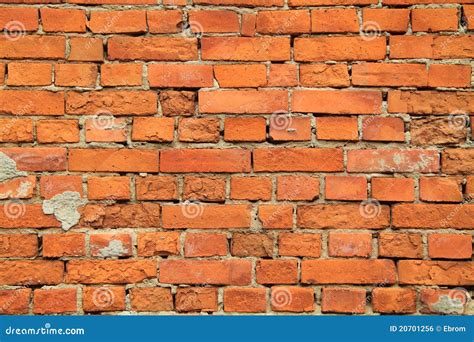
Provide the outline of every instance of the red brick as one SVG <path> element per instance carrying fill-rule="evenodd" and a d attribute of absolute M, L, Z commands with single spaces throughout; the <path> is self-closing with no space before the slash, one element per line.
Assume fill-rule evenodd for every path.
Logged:
<path fill-rule="evenodd" d="M 439 155 L 437 151 L 429 150 L 418 150 L 374 149 L 368 150 L 349 150 L 347 156 L 347 170 L 350 172 L 419 172 L 424 173 L 437 172 L 440 166 Z"/>
<path fill-rule="evenodd" d="M 250 234 L 234 233 L 232 239 L 231 254 L 235 256 L 244 257 L 250 256 L 267 257 L 273 257 L 273 239 L 270 235 L 254 233 Z"/>
<path fill-rule="evenodd" d="M 408 29 L 408 25 L 410 18 L 410 9 L 380 8 L 365 8 L 362 10 L 363 18 L 363 24 L 362 26 L 365 30 L 370 29 L 377 31 L 400 32 L 406 32 Z"/>
<path fill-rule="evenodd" d="M 250 260 L 230 259 L 228 260 L 163 260 L 160 264 L 160 275 L 159 280 L 161 283 L 184 284 L 211 284 L 216 285 L 220 284 L 225 285 L 250 285 L 252 266 Z"/>
<path fill-rule="evenodd" d="M 63 282 L 63 277 L 64 265 L 62 261 L 38 260 L 4 260 L 0 262 L 0 282 L 4 285 L 25 285 L 29 286 L 36 285 L 53 285 Z"/>
<path fill-rule="evenodd" d="M 38 12 L 37 8 L 19 7 L 2 7 L 0 10 L 0 28 L 2 31 L 6 28 L 11 28 L 12 22 L 21 22 L 26 32 L 27 31 L 37 31 L 38 27 Z"/>
<path fill-rule="evenodd" d="M 27 314 L 29 311 L 29 306 L 32 290 L 28 288 L 20 288 L 22 289 L 8 290 L 0 290 L 0 313 L 3 314 L 15 315 L 22 314 Z"/>
<path fill-rule="evenodd" d="M 447 174 L 466 173 L 472 173 L 474 169 L 473 157 L 474 155 L 474 149 L 445 149 L 442 153 L 442 171 Z"/>
<path fill-rule="evenodd" d="M 241 312 L 239 313 L 266 312 L 266 290 L 263 288 L 224 288 L 224 311 L 227 312 Z"/>
<path fill-rule="evenodd" d="M 66 170 L 67 163 L 66 156 L 66 149 L 53 147 L 49 148 L 29 148 L 13 147 L 11 148 L 2 148 L 0 151 L 6 154 L 9 158 L 13 159 L 16 163 L 18 170 L 29 171 L 62 171 Z"/>
<path fill-rule="evenodd" d="M 61 225 L 59 221 L 53 216 L 44 214 L 42 210 L 42 204 L 25 204 L 15 201 L 5 202 L 5 204 L 0 207 L 0 228 L 43 228 L 60 227 Z"/>
<path fill-rule="evenodd" d="M 258 87 L 265 86 L 267 82 L 266 70 L 266 66 L 262 64 L 227 64 L 223 65 L 214 65 L 214 75 L 221 88 L 232 87 Z"/>
<path fill-rule="evenodd" d="M 50 199 L 56 195 L 60 194 L 67 191 L 78 192 L 82 198 L 83 193 L 82 188 L 82 176 L 74 176 L 64 175 L 66 176 L 58 175 L 51 175 L 47 176 L 45 175 L 40 177 L 40 187 L 41 197 L 46 199 Z"/>
<path fill-rule="evenodd" d="M 57 120 L 40 120 L 36 122 L 36 139 L 38 143 L 74 143 L 79 142 L 80 138 L 79 126 L 77 120 Z"/>
<path fill-rule="evenodd" d="M 315 37 L 313 38 L 296 38 L 294 45 L 295 60 L 303 62 L 310 61 L 324 61 L 328 60 L 341 61 L 370 60 L 381 60 L 385 58 L 386 52 L 386 42 L 385 37 L 377 37 L 369 41 L 364 37 Z"/>
<path fill-rule="evenodd" d="M 325 179 L 325 195 L 326 199 L 331 200 L 351 200 L 356 201 L 363 200 L 367 199 L 367 179 L 364 177 L 336 176 L 327 176 Z"/>
<path fill-rule="evenodd" d="M 258 142 L 265 141 L 266 135 L 266 123 L 264 118 L 256 117 L 249 118 L 233 117 L 227 117 L 224 122 L 224 141 L 247 142 L 245 141 L 254 142 Z"/>
<path fill-rule="evenodd" d="M 311 11 L 311 31 L 319 33 L 326 32 L 359 32 L 359 24 L 356 9 L 342 9 L 339 8 L 335 9 L 316 9 Z"/>
<path fill-rule="evenodd" d="M 253 201 L 262 200 L 270 200 L 272 193 L 272 182 L 270 178 L 266 177 L 231 177 L 231 189 L 230 198 L 240 200 L 249 200 Z"/>
<path fill-rule="evenodd" d="M 159 99 L 163 115 L 166 116 L 175 116 L 177 115 L 188 116 L 192 115 L 195 111 L 195 101 L 196 95 L 194 92 L 184 91 L 162 91 L 159 95 Z"/>
<path fill-rule="evenodd" d="M 426 229 L 451 228 L 455 229 L 470 228 L 473 223 L 474 224 L 472 217 L 474 205 L 466 204 L 460 206 L 456 204 L 397 204 L 392 209 L 392 223 L 394 227 L 399 228 L 428 228 Z"/>
<path fill-rule="evenodd" d="M 257 14 L 253 13 L 243 13 L 242 16 L 241 23 L 242 21 L 241 28 L 241 35 L 244 36 L 254 36 L 256 32 L 256 24 Z"/>
<path fill-rule="evenodd" d="M 347 64 L 335 64 L 331 65 L 327 64 L 321 64 L 301 64 L 299 70 L 300 85 L 314 87 L 346 87 L 350 85 L 350 81 Z"/>
<path fill-rule="evenodd" d="M 422 238 L 420 234 L 410 233 L 380 233 L 378 242 L 379 246 L 379 256 L 383 257 L 404 258 L 422 258 L 423 254 L 423 245 Z"/>
<path fill-rule="evenodd" d="M 119 257 L 130 256 L 133 254 L 132 243 L 132 239 L 130 234 L 111 234 L 105 233 L 103 234 L 91 234 L 89 238 L 90 252 L 91 256 L 98 257 Z"/>
<path fill-rule="evenodd" d="M 38 90 L 0 90 L 0 112 L 11 115 L 64 115 L 64 101 L 65 103 L 64 93 L 60 92 L 54 92 Z"/>
<path fill-rule="evenodd" d="M 249 6 L 254 7 L 256 6 L 260 7 L 283 6 L 283 0 L 197 0 L 193 3 L 199 4 L 218 5 L 222 5 Z"/>
<path fill-rule="evenodd" d="M 347 117 L 317 117 L 316 120 L 316 135 L 317 139 L 322 140 L 358 140 L 358 125 L 357 118 Z"/>
<path fill-rule="evenodd" d="M 41 8 L 40 10 L 42 26 L 45 32 L 86 32 L 86 11 L 79 9 L 73 9 L 51 8 Z"/>
<path fill-rule="evenodd" d="M 123 260 L 70 260 L 67 265 L 67 273 L 66 282 L 71 283 L 92 284 L 109 283 L 124 284 L 140 282 L 146 279 L 152 279 L 157 277 L 157 265 L 156 260 Z"/>
<path fill-rule="evenodd" d="M 298 265 L 296 260 L 258 260 L 256 267 L 256 279 L 257 283 L 262 284 L 292 284 L 298 282 Z"/>
<path fill-rule="evenodd" d="M 173 255 L 178 255 L 180 248 L 180 241 L 179 243 L 180 234 L 176 232 L 152 232 L 148 233 L 139 233 L 137 237 L 138 243 L 138 256 Z"/>
<path fill-rule="evenodd" d="M 342 171 L 343 167 L 342 150 L 335 148 L 258 148 L 253 151 L 254 171 L 258 172 L 301 171 Z"/>
<path fill-rule="evenodd" d="M 319 257 L 321 254 L 321 234 L 297 233 L 280 233 L 278 242 L 279 248 L 279 255 L 283 256 L 314 257 Z"/>
<path fill-rule="evenodd" d="M 232 11 L 222 10 L 193 10 L 188 12 L 190 30 L 195 33 L 238 33 L 240 29 L 239 18 L 238 14 Z"/>
<path fill-rule="evenodd" d="M 168 205 L 163 207 L 162 212 L 163 227 L 171 229 L 182 228 L 192 228 L 201 229 L 210 228 L 214 229 L 237 228 L 250 228 L 250 206 L 243 204 L 215 205 L 206 205 L 199 203 L 188 202 L 181 205 Z"/>
<path fill-rule="evenodd" d="M 362 139 L 369 141 L 390 141 L 401 142 L 405 141 L 405 133 L 404 122 L 402 118 L 394 117 L 370 117 L 366 118 L 363 118 L 362 125 Z"/>
<path fill-rule="evenodd" d="M 130 297 L 132 310 L 140 312 L 147 311 L 171 311 L 173 308 L 173 299 L 170 288 L 159 288 L 161 287 L 148 288 L 144 288 L 134 288 L 130 290 Z"/>
<path fill-rule="evenodd" d="M 108 41 L 108 58 L 111 60 L 140 60 L 151 61 L 155 60 L 160 61 L 179 61 L 196 60 L 198 56 L 197 47 L 197 41 L 195 38 L 161 37 L 125 37 L 113 36 Z"/>
<path fill-rule="evenodd" d="M 100 312 L 117 311 L 121 311 L 125 310 L 125 288 L 116 286 L 90 287 L 88 286 L 83 289 L 83 308 L 85 312 Z"/>
<path fill-rule="evenodd" d="M 161 205 L 154 203 L 109 204 L 105 203 L 106 204 L 87 204 L 81 211 L 82 216 L 80 224 L 81 227 L 108 228 L 157 228 L 161 227 L 160 214 Z"/>
<path fill-rule="evenodd" d="M 433 177 L 421 177 L 420 180 L 420 200 L 424 201 L 433 202 L 461 202 L 463 199 L 461 185 L 461 178 Z"/>
<path fill-rule="evenodd" d="M 217 118 L 182 118 L 179 120 L 178 133 L 178 137 L 179 141 L 188 142 L 218 142 L 220 137 L 220 120 Z"/>
<path fill-rule="evenodd" d="M 339 91 L 333 90 L 329 91 L 325 90 L 294 90 L 293 95 L 292 110 L 298 112 L 313 112 L 329 114 L 376 114 L 381 112 L 382 100 L 382 93 L 375 91 Z"/>
<path fill-rule="evenodd" d="M 388 201 L 407 202 L 411 202 L 415 200 L 414 183 L 414 179 L 408 178 L 396 178 L 374 177 L 371 181 L 372 197 L 380 201 Z"/>
<path fill-rule="evenodd" d="M 15 62 L 8 63 L 8 76 L 6 84 L 14 86 L 46 86 L 52 84 L 52 64 L 48 63 Z"/>
<path fill-rule="evenodd" d="M 287 286 L 274 286 L 271 290 L 271 302 L 272 310 L 278 312 L 312 312 L 314 309 L 314 290 L 311 288 L 306 288 Z"/>
<path fill-rule="evenodd" d="M 160 154 L 160 172 L 180 173 L 193 172 L 217 172 L 221 173 L 234 172 L 246 172 L 250 171 L 250 152 L 242 149 L 176 149 L 172 150 L 162 150 Z"/>
<path fill-rule="evenodd" d="M 378 283 L 389 284 L 393 284 L 396 279 L 396 271 L 394 262 L 391 260 L 369 260 L 347 259 L 339 259 L 337 260 L 330 259 L 326 260 L 303 260 L 301 266 L 301 283 L 318 284 L 374 284 Z M 339 271 L 334 272 L 335 268 Z"/>
<path fill-rule="evenodd" d="M 127 123 L 126 119 L 116 118 L 105 113 L 102 115 L 98 115 L 91 119 L 86 119 L 85 124 L 85 130 L 86 142 L 123 142 L 127 141 Z"/>
<path fill-rule="evenodd" d="M 415 289 L 397 288 L 375 288 L 372 292 L 373 299 L 372 300 L 372 304 L 374 312 L 384 313 L 389 314 L 399 314 L 416 313 L 416 299 L 417 297 Z"/>
<path fill-rule="evenodd" d="M 33 312 L 36 314 L 71 313 L 75 313 L 77 310 L 77 289 L 73 288 L 56 288 L 52 289 L 35 289 L 33 299 Z"/>
<path fill-rule="evenodd" d="M 290 59 L 290 39 L 283 37 L 205 37 L 201 39 L 202 60 L 233 61 L 285 61 Z"/>
<path fill-rule="evenodd" d="M 472 239 L 471 235 L 449 234 L 429 234 L 428 237 L 428 251 L 430 258 L 455 259 L 470 259 L 472 256 Z"/>
<path fill-rule="evenodd" d="M 259 11 L 257 16 L 256 27 L 257 32 L 263 34 L 279 34 L 310 33 L 310 16 L 308 10 L 282 10 L 280 11 Z"/>
<path fill-rule="evenodd" d="M 225 91 L 199 91 L 199 109 L 201 113 L 208 113 L 212 114 L 223 113 L 245 114 L 262 113 L 273 113 L 279 111 L 288 111 L 288 96 L 287 91 L 283 90 L 227 90 Z"/>
<path fill-rule="evenodd" d="M 44 257 L 64 257 L 81 256 L 85 256 L 86 252 L 85 239 L 85 234 L 80 233 L 74 234 L 46 234 L 42 236 L 42 248 Z"/>
<path fill-rule="evenodd" d="M 318 177 L 302 176 L 277 176 L 277 200 L 300 200 L 311 201 L 319 197 L 320 187 L 320 183 Z"/>
<path fill-rule="evenodd" d="M 0 199 L 17 198 L 31 198 L 35 195 L 36 191 L 36 176 L 28 176 L 26 177 L 20 177 L 11 179 L 0 183 Z"/>
<path fill-rule="evenodd" d="M 296 64 L 271 64 L 270 67 L 268 79 L 268 86 L 286 87 L 295 86 L 298 84 L 297 75 L 297 69 Z"/>
<path fill-rule="evenodd" d="M 86 87 L 91 88 L 95 87 L 98 73 L 96 65 L 92 64 L 64 64 L 55 64 L 55 83 L 57 86 L 72 87 Z"/>
<path fill-rule="evenodd" d="M 197 200 L 205 202 L 224 202 L 226 195 L 226 179 L 219 177 L 209 177 L 189 176 L 185 176 L 184 180 L 183 197 L 187 200 Z"/>
<path fill-rule="evenodd" d="M 178 10 L 147 10 L 147 17 L 148 29 L 150 33 L 174 33 L 179 31 L 179 24 L 182 20 L 182 12 Z"/>
<path fill-rule="evenodd" d="M 335 288 L 327 287 L 322 289 L 322 297 L 321 308 L 322 312 L 344 313 L 361 314 L 365 313 L 366 301 L 366 292 L 364 289 L 352 288 Z"/>
<path fill-rule="evenodd" d="M 94 114 L 98 115 L 104 113 L 116 115 L 137 115 L 156 114 L 157 110 L 157 96 L 155 92 L 151 91 L 129 91 L 118 90 L 114 91 L 108 91 L 76 92 L 69 92 L 67 97 L 66 110 L 68 114 Z"/>
<path fill-rule="evenodd" d="M 428 85 L 431 87 L 470 87 L 471 83 L 471 74 L 472 70 L 470 65 L 461 65 L 439 64 L 431 64 L 429 69 L 428 80 Z"/>
<path fill-rule="evenodd" d="M 467 262 L 444 261 L 418 260 L 399 260 L 398 265 L 399 283 L 402 284 L 425 285 L 449 285 L 456 286 L 469 285 L 474 282 L 474 262 L 466 261 Z"/>
<path fill-rule="evenodd" d="M 425 31 L 427 32 L 450 31 L 458 31 L 458 8 L 415 8 L 411 10 L 412 22 L 412 28 L 413 32 Z"/>
<path fill-rule="evenodd" d="M 145 177 L 136 177 L 135 182 L 136 196 L 137 200 L 173 200 L 178 198 L 178 194 L 177 181 L 175 177 L 169 176 L 147 176 Z"/>
<path fill-rule="evenodd" d="M 158 172 L 158 153 L 156 150 L 124 149 L 70 149 L 69 154 L 69 171 L 118 172 Z"/>
<path fill-rule="evenodd" d="M 132 133 L 132 140 L 137 141 L 172 142 L 174 138 L 174 128 L 175 124 L 173 118 L 157 117 L 147 117 L 145 118 L 134 118 L 133 122 Z"/>
<path fill-rule="evenodd" d="M 276 141 L 307 141 L 311 140 L 311 117 L 294 117 L 284 114 L 276 113 L 270 117 L 270 126 L 269 135 L 271 140 Z"/>
<path fill-rule="evenodd" d="M 293 227 L 293 206 L 281 204 L 277 205 L 268 204 L 268 205 L 260 204 L 258 211 L 258 216 L 263 228 L 270 229 L 288 229 Z"/>
<path fill-rule="evenodd" d="M 444 289 L 425 288 L 420 290 L 420 301 L 421 303 L 420 312 L 424 314 L 434 314 L 432 313 L 441 314 L 464 314 L 469 301 L 470 295 L 464 288 Z"/>
<path fill-rule="evenodd" d="M 26 36 L 22 36 L 21 39 L 15 40 L 10 39 L 7 35 L 2 35 L 0 38 L 0 58 L 9 59 L 35 58 L 38 59 L 65 59 L 66 44 L 66 40 L 64 36 L 34 35 Z"/>
<path fill-rule="evenodd" d="M 0 142 L 33 142 L 33 121 L 30 119 L 6 118 L 4 119 L 0 119 Z"/>
<path fill-rule="evenodd" d="M 209 233 L 188 233 L 186 236 L 184 246 L 184 253 L 185 257 L 200 257 L 223 256 L 227 256 L 227 238 L 225 234 Z"/>
<path fill-rule="evenodd" d="M 121 11 L 91 11 L 88 23 L 88 28 L 94 33 L 142 33 L 147 31 L 146 20 L 146 12 L 143 10 L 125 10 Z"/>
<path fill-rule="evenodd" d="M 194 288 L 178 288 L 176 294 L 175 300 L 176 306 L 176 311 L 181 312 L 212 312 L 217 311 L 217 290 L 213 288 L 201 288 L 198 287 Z"/>
<path fill-rule="evenodd" d="M 36 234 L 2 234 L 0 237 L 0 257 L 23 257 L 27 258 L 32 257 L 36 257 L 38 253 L 38 239 Z M 0 305 L 0 312 L 2 311 Z"/>
<path fill-rule="evenodd" d="M 407 64 L 385 63 L 363 63 L 353 65 L 352 70 L 352 84 L 362 86 L 416 86 L 420 87 L 427 86 L 428 82 L 428 70 L 425 64 Z"/>
<path fill-rule="evenodd" d="M 379 229 L 388 227 L 390 219 L 389 207 L 378 205 L 375 203 L 368 202 L 360 205 L 354 204 L 327 204 L 299 205 L 297 212 L 297 220 L 299 228 L 307 228 L 322 229 L 326 228 L 361 229 Z"/>
<path fill-rule="evenodd" d="M 70 50 L 68 60 L 73 61 L 82 61 L 99 62 L 104 59 L 104 51 L 103 42 L 101 38 L 93 38 L 75 37 L 71 37 L 70 40 Z"/>
<path fill-rule="evenodd" d="M 368 233 L 335 233 L 331 232 L 329 235 L 328 252 L 329 256 L 344 257 L 369 257 L 372 253 L 372 235 Z"/>
<path fill-rule="evenodd" d="M 142 75 L 143 65 L 140 63 L 123 63 L 117 64 L 101 64 L 101 85 L 106 86 L 142 86 Z"/>
<path fill-rule="evenodd" d="M 148 67 L 148 78 L 150 87 L 169 88 L 167 87 L 188 88 L 213 87 L 213 70 L 212 66 L 208 65 L 178 64 L 150 64 Z"/>

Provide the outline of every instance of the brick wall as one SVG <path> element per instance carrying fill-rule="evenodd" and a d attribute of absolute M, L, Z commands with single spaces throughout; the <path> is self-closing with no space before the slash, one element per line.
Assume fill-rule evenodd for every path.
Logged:
<path fill-rule="evenodd" d="M 0 312 L 10 314 L 149 312 L 356 314 L 474 313 L 471 297 L 474 283 L 472 252 L 474 165 L 471 122 L 474 109 L 471 70 L 474 53 L 474 6 L 467 0 L 162 0 L 0 0 L 0 221 Z"/>

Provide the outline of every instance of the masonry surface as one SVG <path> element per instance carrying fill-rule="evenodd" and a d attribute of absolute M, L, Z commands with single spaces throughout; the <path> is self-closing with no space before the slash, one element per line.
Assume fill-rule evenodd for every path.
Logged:
<path fill-rule="evenodd" d="M 237 314 L 474 314 L 472 240 L 474 225 L 474 176 L 472 62 L 474 54 L 474 0 L 143 0 L 0 0 L 0 310 L 2 314 Z"/>

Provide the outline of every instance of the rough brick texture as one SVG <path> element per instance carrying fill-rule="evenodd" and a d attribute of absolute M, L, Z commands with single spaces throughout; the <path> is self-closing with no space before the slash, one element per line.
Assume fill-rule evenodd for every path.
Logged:
<path fill-rule="evenodd" d="M 474 283 L 473 239 L 474 227 L 474 95 L 472 72 L 474 52 L 474 7 L 469 0 L 0 0 L 0 314 L 272 314 L 474 314 L 472 295 Z"/>

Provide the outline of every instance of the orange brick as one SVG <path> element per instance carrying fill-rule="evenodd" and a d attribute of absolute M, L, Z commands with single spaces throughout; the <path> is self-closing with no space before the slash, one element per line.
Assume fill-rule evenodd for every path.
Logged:
<path fill-rule="evenodd" d="M 297 77 L 297 70 L 296 65 L 292 64 L 271 64 L 270 67 L 268 81 L 268 86 L 273 87 L 273 86 L 280 87 L 287 87 L 296 86 L 298 82 Z"/>
<path fill-rule="evenodd" d="M 367 179 L 364 177 L 331 176 L 330 176 L 327 176 L 325 180 L 325 193 L 326 199 L 331 200 L 348 200 L 357 201 L 367 199 Z"/>
<path fill-rule="evenodd" d="M 262 284 L 288 284 L 297 283 L 298 279 L 298 266 L 296 260 L 258 260 L 256 267 L 256 279 L 257 283 Z"/>
<path fill-rule="evenodd" d="M 362 123 L 362 139 L 370 141 L 392 141 L 403 142 L 405 139 L 405 132 L 404 123 L 403 119 L 394 117 L 364 117 Z"/>
<path fill-rule="evenodd" d="M 457 8 L 439 8 L 435 9 L 431 8 L 416 8 L 412 10 L 412 28 L 414 32 L 426 31 L 427 32 L 450 31 L 458 31 L 458 12 Z"/>
<path fill-rule="evenodd" d="M 266 311 L 266 290 L 262 288 L 224 288 L 224 312 L 239 312 L 241 313 L 264 312 Z"/>
<path fill-rule="evenodd" d="M 146 22 L 146 12 L 143 10 L 124 10 L 122 11 L 91 11 L 88 26 L 93 33 L 141 33 L 147 31 Z"/>
<path fill-rule="evenodd" d="M 173 200 L 178 198 L 177 181 L 175 177 L 165 176 L 148 176 L 144 177 L 136 177 L 135 182 L 136 196 L 137 200 Z"/>
<path fill-rule="evenodd" d="M 461 187 L 461 178 L 433 177 L 421 177 L 420 180 L 420 200 L 424 201 L 433 202 L 461 202 L 463 199 Z"/>
<path fill-rule="evenodd" d="M 312 312 L 314 309 L 314 290 L 311 288 L 305 288 L 286 286 L 276 286 L 271 288 L 271 303 L 273 311 L 281 312 Z"/>
<path fill-rule="evenodd" d="M 72 143 L 79 142 L 79 126 L 77 120 L 40 120 L 36 122 L 36 127 L 37 143 Z"/>
<path fill-rule="evenodd" d="M 270 235 L 264 234 L 252 233 L 248 234 L 242 233 L 234 233 L 232 239 L 231 254 L 235 256 L 244 257 L 250 256 L 267 257 L 273 257 L 273 239 Z"/>
<path fill-rule="evenodd" d="M 134 118 L 133 122 L 132 133 L 132 140 L 139 141 L 147 141 L 168 142 L 173 141 L 174 137 L 174 118 L 160 118 L 154 117 L 152 118 Z"/>
<path fill-rule="evenodd" d="M 430 258 L 453 259 L 471 259 L 472 255 L 472 239 L 471 235 L 453 234 L 429 234 L 428 237 L 428 251 Z"/>
<path fill-rule="evenodd" d="M 330 117 L 317 117 L 316 120 L 316 135 L 318 139 L 323 140 L 358 140 L 358 127 L 357 118 L 347 117 L 336 118 Z"/>
<path fill-rule="evenodd" d="M 78 192 L 82 196 L 83 193 L 82 188 L 82 176 L 56 175 L 50 175 L 48 176 L 41 176 L 40 181 L 40 189 L 42 198 L 49 199 L 53 197 L 66 191 Z"/>
<path fill-rule="evenodd" d="M 33 142 L 33 121 L 30 119 L 6 118 L 4 119 L 0 119 L 0 142 Z"/>
<path fill-rule="evenodd" d="M 431 87 L 470 87 L 471 83 L 471 66 L 469 65 L 432 64 L 429 70 L 429 74 L 428 85 Z"/>
<path fill-rule="evenodd" d="M 70 9 L 48 8 L 41 8 L 40 11 L 42 24 L 44 32 L 86 32 L 86 14 L 84 10 L 78 9 Z"/>
<path fill-rule="evenodd" d="M 409 258 L 422 258 L 423 252 L 423 247 L 422 238 L 420 234 L 397 233 L 380 233 L 379 238 L 379 255 L 382 257 Z"/>
<path fill-rule="evenodd" d="M 226 180 L 221 177 L 208 177 L 190 176 L 186 176 L 184 179 L 183 197 L 187 200 L 196 200 L 206 202 L 224 202 L 226 195 Z"/>
<path fill-rule="evenodd" d="M 306 141 L 311 140 L 311 117 L 296 117 L 290 116 L 286 114 L 281 114 L 277 113 L 270 116 L 270 129 L 269 134 L 271 139 L 275 141 Z"/>
<path fill-rule="evenodd" d="M 285 11 L 259 11 L 257 16 L 256 27 L 257 32 L 263 34 L 279 34 L 310 33 L 310 16 L 308 10 L 287 10 Z"/>
<path fill-rule="evenodd" d="M 322 299 L 321 308 L 322 312 L 346 313 L 359 314 L 365 313 L 366 299 L 366 292 L 364 289 L 350 288 L 333 288 L 327 287 L 322 289 Z"/>
<path fill-rule="evenodd" d="M 91 88 L 95 87 L 98 73 L 96 65 L 92 64 L 55 64 L 55 83 L 57 86 L 72 87 L 87 87 Z"/>
<path fill-rule="evenodd" d="M 265 86 L 267 82 L 266 77 L 266 66 L 262 64 L 238 64 L 232 65 L 226 64 L 228 65 L 214 65 L 214 75 L 221 88 L 228 87 L 258 87 Z"/>
<path fill-rule="evenodd" d="M 103 47 L 103 43 L 102 39 L 98 38 L 92 38 L 74 37 L 70 39 L 70 43 L 71 49 L 69 55 L 68 60 L 73 61 L 90 61 L 92 62 L 97 61 L 102 61 L 104 57 Z"/>
<path fill-rule="evenodd" d="M 147 18 L 148 28 L 150 33 L 174 33 L 179 31 L 179 25 L 182 20 L 182 12 L 178 10 L 148 10 L 147 13 Z"/>
<path fill-rule="evenodd" d="M 195 33 L 238 33 L 240 29 L 238 14 L 232 11 L 222 10 L 193 10 L 188 12 L 189 18 L 189 29 Z"/>
<path fill-rule="evenodd" d="M 297 233 L 280 233 L 278 242 L 279 248 L 279 255 L 284 256 L 312 257 L 319 257 L 321 254 L 321 234 Z"/>
<path fill-rule="evenodd" d="M 329 237 L 328 252 L 329 256 L 344 257 L 370 257 L 372 249 L 372 235 L 368 233 L 336 233 L 330 232 Z"/>
<path fill-rule="evenodd" d="M 311 29 L 312 32 L 359 32 L 359 26 L 356 9 L 317 9 L 311 11 L 311 20 L 312 24 Z"/>
<path fill-rule="evenodd" d="M 92 200 L 101 200 L 108 199 L 121 200 L 130 199 L 130 177 L 121 177 L 115 176 L 113 177 L 88 177 L 88 198 Z"/>
<path fill-rule="evenodd" d="M 121 311 L 125 310 L 125 288 L 116 286 L 90 287 L 88 286 L 83 289 L 83 308 L 85 312 L 98 312 L 117 311 Z"/>
<path fill-rule="evenodd" d="M 77 310 L 77 290 L 74 288 L 56 288 L 52 289 L 34 289 L 33 306 L 33 312 L 36 314 L 71 313 L 75 313 Z"/>
<path fill-rule="evenodd" d="M 347 65 L 343 64 L 335 64 L 331 65 L 327 64 L 321 64 L 301 64 L 299 74 L 300 80 L 300 84 L 304 86 L 315 87 L 347 87 L 350 83 L 348 69 Z"/>
<path fill-rule="evenodd" d="M 111 115 L 107 113 L 100 113 L 92 119 L 86 119 L 85 124 L 85 130 L 86 142 L 123 142 L 127 141 L 127 123 L 126 119 L 115 118 Z"/>
<path fill-rule="evenodd" d="M 408 30 L 408 26 L 410 15 L 410 9 L 380 8 L 365 8 L 362 10 L 363 18 L 363 24 L 362 28 L 366 31 L 372 30 L 375 31 L 401 32 L 405 32 Z"/>
<path fill-rule="evenodd" d="M 320 188 L 320 184 L 319 179 L 315 177 L 303 176 L 277 176 L 277 200 L 302 200 L 311 201 L 319 197 Z"/>
<path fill-rule="evenodd" d="M 180 246 L 179 237 L 180 239 L 180 234 L 176 232 L 152 232 L 148 233 L 138 233 L 138 256 L 175 255 L 179 254 Z"/>
<path fill-rule="evenodd" d="M 2 30 L 11 28 L 12 23 L 17 22 L 21 22 L 26 32 L 27 31 L 36 31 L 38 28 L 38 12 L 37 8 L 19 7 L 2 7 L 0 10 L 0 29 Z"/>
<path fill-rule="evenodd" d="M 231 199 L 250 200 L 256 201 L 259 200 L 270 200 L 272 192 L 272 183 L 270 178 L 264 177 L 231 177 L 231 191 L 230 195 Z"/>
<path fill-rule="evenodd" d="M 143 66 L 139 63 L 123 63 L 119 64 L 101 64 L 101 84 L 104 86 L 142 86 L 142 72 Z"/>
<path fill-rule="evenodd" d="M 212 66 L 208 65 L 176 64 L 150 64 L 148 67 L 148 79 L 151 87 L 160 87 L 165 88 L 169 87 L 188 88 L 213 87 L 213 83 Z"/>
<path fill-rule="evenodd" d="M 155 287 L 153 288 L 135 288 L 131 289 L 130 294 L 131 306 L 134 311 L 171 311 L 173 308 L 173 299 L 170 288 L 165 288 Z"/>
<path fill-rule="evenodd" d="M 293 227 L 293 207 L 290 205 L 270 205 L 263 204 L 259 206 L 258 212 L 258 216 L 263 228 L 268 229 L 289 229 Z"/>
<path fill-rule="evenodd" d="M 220 120 L 217 118 L 183 118 L 179 120 L 178 131 L 178 137 L 179 141 L 190 142 L 218 142 L 220 137 Z"/>
<path fill-rule="evenodd" d="M 371 182 L 372 186 L 372 197 L 380 201 L 387 201 L 410 202 L 414 201 L 415 197 L 414 188 L 414 180 L 409 178 L 390 178 L 374 177 Z"/>
<path fill-rule="evenodd" d="M 50 85 L 52 82 L 52 65 L 48 63 L 35 63 L 17 62 L 13 62 L 8 64 L 8 76 L 6 84 L 9 85 L 18 86 L 22 85 L 23 86 L 41 86 Z"/>
<path fill-rule="evenodd" d="M 43 257 L 64 257 L 81 256 L 85 256 L 86 252 L 85 239 L 85 234 L 80 233 L 76 234 L 46 234 L 42 236 L 43 248 Z"/>
<path fill-rule="evenodd" d="M 91 234 L 89 239 L 90 249 L 91 256 L 98 257 L 122 257 L 131 256 L 133 252 L 132 247 L 132 240 L 130 234 L 107 234 Z"/>
<path fill-rule="evenodd" d="M 225 234 L 209 233 L 188 233 L 185 238 L 184 251 L 185 257 L 204 257 L 219 256 L 223 256 L 227 255 L 227 238 Z"/>
<path fill-rule="evenodd" d="M 266 135 L 266 123 L 264 118 L 257 118 L 259 117 L 251 118 L 227 117 L 224 122 L 224 140 L 228 141 L 243 142 L 249 141 L 250 142 L 258 142 L 265 141 Z"/>

